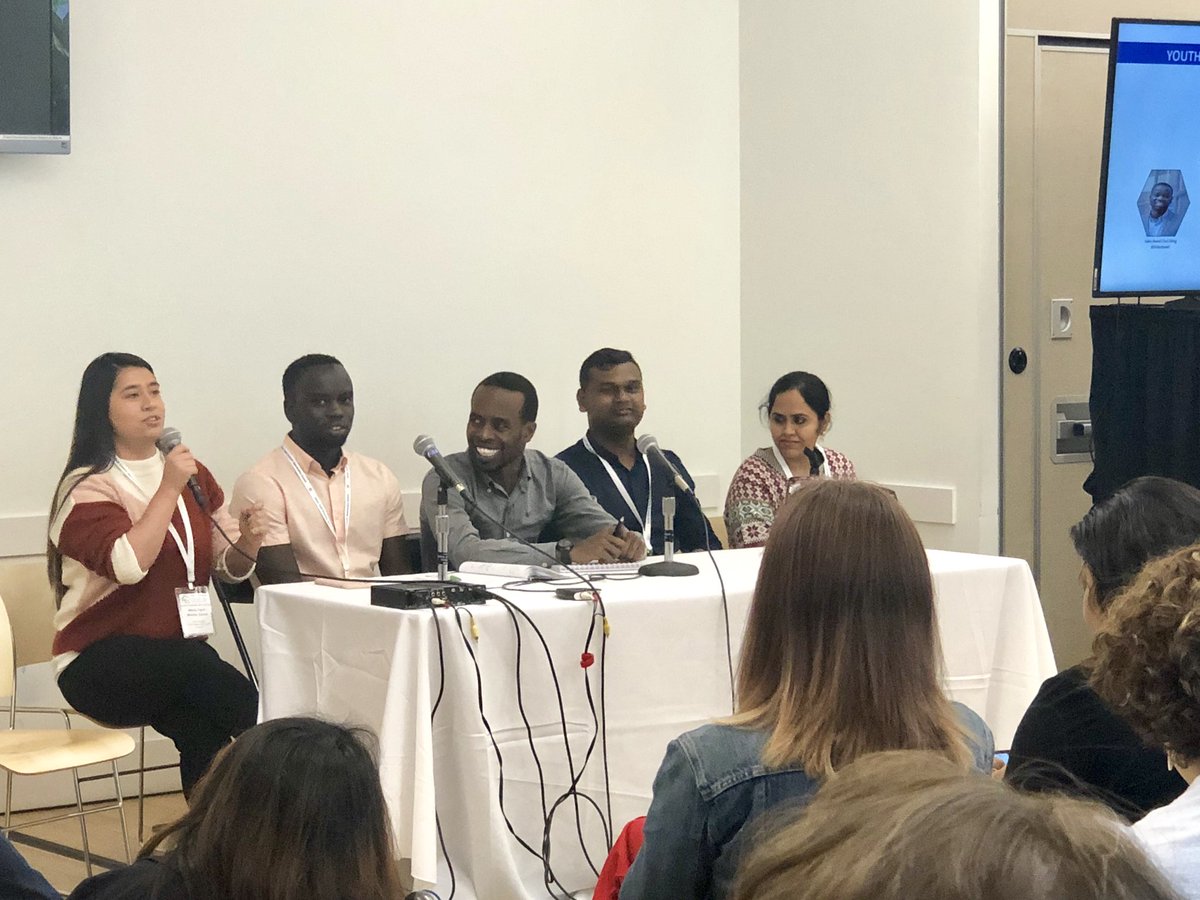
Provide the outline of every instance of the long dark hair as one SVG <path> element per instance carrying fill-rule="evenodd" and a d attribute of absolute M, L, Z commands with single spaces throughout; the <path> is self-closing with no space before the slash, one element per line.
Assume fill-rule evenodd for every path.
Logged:
<path fill-rule="evenodd" d="M 126 368 L 143 368 L 152 372 L 152 367 L 141 357 L 128 353 L 111 352 L 102 354 L 91 361 L 83 372 L 77 401 L 72 440 L 67 462 L 57 483 L 48 521 L 51 528 L 62 505 L 73 488 L 90 475 L 107 470 L 112 466 L 115 455 L 115 440 L 109 413 L 111 396 L 119 370 Z M 49 579 L 59 601 L 64 591 L 61 578 L 62 557 L 47 534 L 47 566 Z M 64 485 L 71 473 L 77 473 L 69 486 Z"/>
<path fill-rule="evenodd" d="M 375 741 L 369 732 L 311 718 L 297 717 L 273 720 L 247 730 L 219 755 L 192 795 L 189 811 L 149 840 L 138 855 L 145 859 L 163 844 L 170 854 L 169 865 L 183 877 L 190 896 L 243 900 L 352 900 L 403 897 L 376 760 L 367 745 Z"/>
<path fill-rule="evenodd" d="M 1096 607 L 1103 612 L 1120 590 L 1127 586 L 1149 561 L 1179 548 L 1200 542 L 1200 491 L 1190 485 L 1160 476 L 1143 476 L 1128 482 L 1107 499 L 1093 507 L 1070 531 L 1074 547 L 1094 579 Z"/>

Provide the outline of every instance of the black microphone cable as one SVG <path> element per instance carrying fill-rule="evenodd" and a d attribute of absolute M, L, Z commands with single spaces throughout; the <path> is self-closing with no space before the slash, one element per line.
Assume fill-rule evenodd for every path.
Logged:
<path fill-rule="evenodd" d="M 544 857 L 518 834 L 507 812 L 504 802 L 504 792 L 505 784 L 503 755 L 484 710 L 482 675 L 477 656 L 470 639 L 464 631 L 459 606 L 451 607 L 462 640 L 474 668 L 476 684 L 477 706 L 481 719 L 496 758 L 498 767 L 498 801 L 502 817 L 508 831 L 522 848 L 545 865 Z M 555 879 L 554 883 L 566 898 L 570 899 L 570 892 Z M 552 900 L 561 900 L 550 888 L 548 883 L 546 887 Z"/>
<path fill-rule="evenodd" d="M 582 851 L 589 865 L 598 878 L 599 873 L 590 856 L 582 831 L 582 826 L 578 803 L 580 797 L 592 804 L 600 818 L 605 838 L 606 849 L 611 849 L 612 842 L 611 812 L 607 819 L 597 803 L 589 795 L 578 792 L 578 785 L 594 750 L 597 739 L 605 730 L 600 728 L 590 681 L 586 671 L 591 665 L 584 665 L 595 630 L 595 621 L 598 615 L 594 608 L 591 618 L 588 638 L 581 664 L 585 669 L 585 692 L 593 724 L 593 733 L 580 768 L 575 770 L 567 731 L 565 708 L 560 684 L 554 662 L 544 635 L 524 610 L 509 601 L 501 599 L 517 627 L 515 616 L 520 615 L 533 630 L 541 643 L 550 668 L 558 703 L 564 748 L 568 761 L 570 781 L 567 791 L 557 799 L 546 816 L 543 837 L 543 854 L 548 860 L 550 826 L 557 807 L 568 798 L 573 799 L 576 807 L 576 829 Z M 601 652 L 601 663 L 603 666 L 606 645 L 602 637 Z M 605 793 L 607 798 L 610 794 L 606 768 Z M 597 598 L 595 602 L 603 609 L 602 602 Z M 600 611 L 599 618 L 606 620 L 604 613 Z"/>
<path fill-rule="evenodd" d="M 693 500 L 704 524 L 705 542 L 705 550 L 717 576 L 721 594 L 721 604 L 722 608 L 731 702 L 731 713 L 736 712 L 736 693 L 734 669 L 732 661 L 732 644 L 727 595 L 722 573 L 711 546 L 710 527 L 706 517 L 697 497 L 692 491 L 689 495 Z"/>
<path fill-rule="evenodd" d="M 592 593 L 595 603 L 599 604 L 603 614 L 604 629 L 601 648 L 602 671 L 609 628 L 605 609 L 598 589 L 592 579 L 569 564 L 563 563 L 534 544 L 515 534 L 505 525 L 479 506 L 474 499 L 464 494 L 459 494 L 465 503 L 497 527 L 510 538 L 533 550 L 556 565 L 560 564 L 580 582 L 586 584 Z M 597 731 L 604 750 L 605 765 L 604 772 L 606 804 L 610 810 L 606 832 L 607 849 L 611 850 L 611 788 L 607 763 L 607 722 L 605 717 L 601 716 L 597 725 Z M 583 654 L 588 654 L 595 627 L 595 617 L 592 616 Z M 541 632 L 524 611 L 516 606 L 512 607 L 530 624 L 541 639 Z M 584 677 L 587 695 L 591 701 L 590 681 L 585 667 Z M 550 654 L 548 646 L 542 637 L 543 646 L 549 660 Z M 578 783 L 578 777 L 573 777 L 572 788 Z M 595 867 L 589 858 L 589 864 L 595 872 Z M 724 587 L 722 581 L 722 595 L 724 599 Z M 600 683 L 603 690 L 603 675 Z M 557 688 L 557 676 L 555 672 L 555 680 Z M 579 778 L 584 772 L 581 768 Z M 590 758 L 590 746 L 587 758 Z M 553 660 L 551 666 L 553 672 Z"/>
<path fill-rule="evenodd" d="M 682 492 L 677 484 L 673 486 L 677 494 L 681 493 L 690 498 L 700 516 L 704 526 L 705 550 L 717 576 L 721 595 L 721 602 L 724 625 L 731 704 L 731 712 L 736 711 L 736 698 L 734 670 L 732 660 L 732 641 L 729 617 L 727 591 L 724 583 L 723 576 L 712 549 L 711 544 L 710 527 L 703 508 L 692 487 Z M 673 469 L 664 453 L 654 440 L 655 448 L 666 464 L 669 472 L 673 473 Z"/>
<path fill-rule="evenodd" d="M 439 685 L 437 694 L 430 713 L 430 719 L 431 731 L 445 691 L 445 665 L 443 641 L 440 624 L 436 608 L 431 604 L 429 608 L 433 622 L 433 626 L 437 639 L 439 675 Z M 447 900 L 453 900 L 456 890 L 456 877 L 453 865 L 446 845 L 440 820 L 440 814 L 437 813 L 435 803 L 435 822 L 439 844 L 442 852 L 443 857 L 446 861 L 450 879 L 450 892 Z"/>
<path fill-rule="evenodd" d="M 591 690 L 591 684 L 586 667 L 584 673 L 585 691 L 592 714 L 594 727 L 593 736 L 580 769 L 575 769 L 566 731 L 565 710 L 556 669 L 547 643 L 540 630 L 524 610 L 499 597 L 505 608 L 510 608 L 526 620 L 538 636 L 549 662 L 563 725 L 564 742 L 571 782 L 567 792 L 550 808 L 543 834 L 543 854 L 537 854 L 518 836 L 505 815 L 506 826 L 522 846 L 543 861 L 548 889 L 551 883 L 565 890 L 548 866 L 549 826 L 558 805 L 568 798 L 575 798 L 576 828 L 584 855 L 589 866 L 598 877 L 598 871 L 588 851 L 582 832 L 581 815 L 578 805 L 578 797 L 582 796 L 595 807 L 604 827 L 606 851 L 612 847 L 611 788 L 607 759 L 607 721 L 603 716 L 597 716 Z M 609 812 L 606 822 L 604 813 L 590 796 L 578 793 L 578 784 L 591 757 L 597 738 L 601 741 L 605 760 L 604 770 L 605 796 Z M 459 493 L 464 505 L 488 520 L 510 538 L 527 547 L 557 565 L 561 562 L 532 543 L 518 535 L 477 504 L 467 493 Z M 563 567 L 591 590 L 595 602 L 603 609 L 600 593 L 590 578 L 570 565 L 562 563 Z M 590 621 L 582 659 L 589 655 L 595 628 L 595 614 Z M 603 667 L 608 629 L 606 611 L 603 615 L 604 629 L 601 657 Z M 482 717 L 482 682 L 475 655 L 471 652 L 479 680 L 480 708 Z M 502 776 L 502 762 L 499 750 L 484 719 L 497 756 Z M 500 790 L 502 796 L 503 786 L 501 781 Z"/>
<path fill-rule="evenodd" d="M 579 769 L 575 769 L 567 730 L 564 699 L 555 664 L 544 635 L 524 610 L 501 597 L 500 602 L 504 605 L 519 633 L 516 616 L 523 618 L 534 631 L 542 645 L 550 669 L 558 707 L 563 739 L 571 780 L 567 789 L 546 812 L 543 823 L 542 852 L 538 853 L 525 841 L 516 834 L 503 806 L 503 757 L 499 750 L 490 726 L 481 710 L 481 716 L 498 761 L 501 810 L 510 831 L 523 847 L 542 862 L 545 887 L 553 898 L 555 886 L 569 895 L 550 863 L 550 829 L 556 809 L 568 799 L 574 799 L 577 804 L 580 797 L 592 805 L 600 819 L 607 847 L 611 848 L 611 826 L 606 822 L 604 813 L 594 799 L 578 791 L 578 785 L 596 742 L 596 731 L 594 731 L 584 763 Z M 586 860 L 598 878 L 598 873 L 588 851 L 583 835 L 581 813 L 576 807 L 576 832 Z M 518 703 L 527 728 L 527 738 L 535 759 L 540 760 L 533 745 L 532 731 L 523 704 L 523 695 L 518 687 Z M 468 650 L 475 665 L 480 706 L 482 711 L 482 680 L 476 656 L 468 643 Z M 594 727 L 597 719 L 594 702 L 589 689 L 587 693 Z M 540 780 L 540 787 L 544 800 L 545 782 Z M 544 778 L 539 763 L 539 779 Z M 595 615 L 591 625 L 593 633 Z"/>
<path fill-rule="evenodd" d="M 603 613 L 604 631 L 601 646 L 601 715 L 597 717 L 591 690 L 591 683 L 585 668 L 585 692 L 593 715 L 594 731 L 583 765 L 576 774 L 568 743 L 566 749 L 571 782 L 567 792 L 558 799 L 547 815 L 543 835 L 543 844 L 548 847 L 549 823 L 559 803 L 573 795 L 576 799 L 576 817 L 577 831 L 585 857 L 590 868 L 598 873 L 584 842 L 577 797 L 582 796 L 596 808 L 604 826 L 606 849 L 611 849 L 612 841 L 611 790 L 607 748 L 607 722 L 604 713 L 604 678 L 608 627 L 606 613 Z M 605 799 L 608 810 L 607 822 L 604 813 L 590 796 L 578 793 L 577 788 L 598 737 L 601 743 L 604 766 Z M 596 601 L 603 607 L 599 592 L 591 578 L 579 571 L 569 564 L 563 563 L 532 543 L 517 535 L 476 503 L 473 498 L 465 494 L 459 494 L 471 511 L 477 512 L 500 529 L 509 537 L 548 559 L 554 565 L 561 565 L 580 582 L 587 585 Z M 520 845 L 546 864 L 545 858 L 534 850 L 518 835 L 503 808 L 503 764 L 501 755 L 486 719 L 483 715 L 482 694 L 482 678 L 473 649 L 467 641 L 467 648 L 476 670 L 480 713 L 496 753 L 500 771 L 500 781 L 499 785 L 501 808 L 507 828 Z M 548 646 L 536 625 L 519 607 L 512 606 L 530 624 L 541 640 L 551 667 L 564 727 L 564 740 L 566 736 L 564 706 L 557 676 Z M 296 569 L 282 574 L 360 584 L 372 584 L 391 581 L 387 578 L 356 578 L 309 574 Z M 202 506 L 205 515 L 225 540 L 230 548 L 257 566 L 257 559 L 243 551 L 233 542 L 208 510 Z M 591 619 L 584 652 L 588 653 L 595 627 L 595 615 Z M 567 894 L 566 890 L 547 869 L 547 887 L 552 882 Z M 444 661 L 441 657 L 441 635 L 439 629 L 439 662 L 444 668 Z M 439 836 L 445 856 L 445 845 L 438 822 Z M 458 607 L 451 605 L 453 610 L 458 621 Z M 509 601 L 501 601 L 508 609 Z M 448 868 L 451 863 L 447 854 Z M 539 758 L 538 767 L 541 772 Z M 542 787 L 544 793 L 544 781 Z"/>

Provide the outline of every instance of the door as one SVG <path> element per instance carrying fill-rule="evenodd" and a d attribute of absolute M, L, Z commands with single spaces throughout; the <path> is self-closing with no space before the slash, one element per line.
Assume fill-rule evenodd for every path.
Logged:
<path fill-rule="evenodd" d="M 1090 507 L 1090 498 L 1081 487 L 1092 466 L 1086 453 L 1065 456 L 1055 451 L 1080 448 L 1058 445 L 1057 404 L 1088 398 L 1091 365 L 1090 292 L 1103 134 L 1108 40 L 1112 17 L 1196 18 L 1195 2 L 1134 0 L 1120 5 L 1104 0 L 1071 0 L 1049 5 L 1034 0 L 1010 0 L 1005 14 L 1003 235 L 1004 249 L 1002 417 L 1002 553 L 1028 559 L 1038 583 L 1057 662 L 1064 668 L 1088 655 L 1092 638 L 1081 617 L 1078 561 L 1068 531 Z M 1022 349 L 1028 366 L 1018 374 L 1009 365 L 1011 352 Z M 1069 336 L 1064 336 L 1064 305 L 1070 313 Z"/>

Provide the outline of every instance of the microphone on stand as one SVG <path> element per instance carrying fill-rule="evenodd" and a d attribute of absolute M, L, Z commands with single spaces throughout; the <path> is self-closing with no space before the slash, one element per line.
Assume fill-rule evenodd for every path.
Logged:
<path fill-rule="evenodd" d="M 646 564 L 637 569 L 640 575 L 678 577 L 698 574 L 698 567 L 689 563 L 678 562 L 674 560 L 674 522 L 676 498 L 670 495 L 663 495 L 662 502 L 664 533 L 664 561 Z M 699 502 L 691 488 L 678 470 L 664 454 L 655 437 L 645 433 L 636 442 L 637 449 L 654 460 L 671 475 L 675 486 L 684 493 L 690 495 L 699 508 Z"/>
<path fill-rule="evenodd" d="M 465 498 L 470 499 L 467 487 L 464 482 L 440 453 L 433 438 L 429 435 L 421 434 L 414 440 L 413 447 L 414 452 L 426 459 L 446 486 L 453 489 Z"/>
<path fill-rule="evenodd" d="M 684 493 L 693 494 L 692 489 L 679 471 L 666 456 L 655 437 L 649 434 L 643 434 L 636 442 L 637 449 L 644 454 L 653 458 L 670 474 L 675 485 Z"/>
<path fill-rule="evenodd" d="M 165 456 L 182 443 L 182 435 L 178 428 L 166 427 L 156 442 L 156 446 Z M 207 510 L 208 505 L 195 475 L 188 478 L 187 486 L 201 509 Z"/>
<path fill-rule="evenodd" d="M 447 499 L 447 489 L 452 488 L 461 495 L 468 504 L 473 503 L 465 484 L 441 454 L 431 436 L 422 434 L 415 439 L 413 445 L 414 451 L 426 459 L 438 475 L 440 480 L 436 496 L 437 508 L 435 519 L 435 527 L 438 580 L 445 582 L 448 576 L 448 547 L 449 519 Z"/>

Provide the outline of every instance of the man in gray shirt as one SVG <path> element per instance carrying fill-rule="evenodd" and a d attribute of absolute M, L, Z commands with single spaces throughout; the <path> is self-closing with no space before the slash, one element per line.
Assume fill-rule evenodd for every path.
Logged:
<path fill-rule="evenodd" d="M 478 508 L 472 508 L 453 490 L 448 495 L 449 529 L 448 554 L 451 568 L 470 561 L 549 565 L 551 560 L 506 535 L 504 528 L 539 547 L 543 552 L 563 562 L 580 563 L 643 559 L 647 551 L 640 535 L 621 526 L 598 504 L 575 473 L 563 462 L 526 447 L 536 431 L 537 395 L 532 383 L 519 374 L 501 371 L 484 379 L 473 392 L 466 432 L 468 451 L 449 455 L 445 460 L 459 474 Z M 432 548 L 438 476 L 430 471 L 423 484 L 420 514 L 423 549 Z M 503 529 L 486 516 L 503 524 Z"/>

